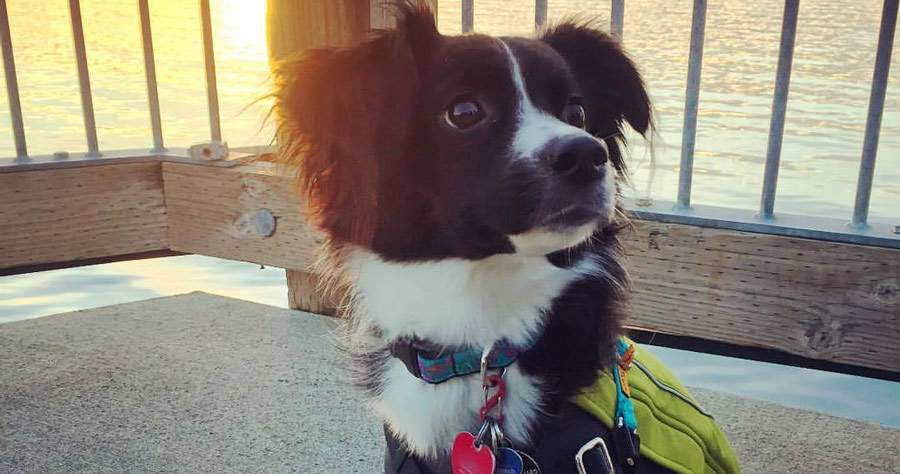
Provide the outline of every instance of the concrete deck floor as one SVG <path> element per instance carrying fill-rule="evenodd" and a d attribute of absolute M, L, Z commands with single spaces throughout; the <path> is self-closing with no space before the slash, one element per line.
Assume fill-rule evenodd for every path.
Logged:
<path fill-rule="evenodd" d="M 340 368 L 343 364 L 328 335 L 333 322 L 326 318 L 202 293 L 137 302 L 0 325 L 0 472 L 7 473 L 342 473 L 381 473 L 382 436 L 378 422 L 368 414 Z M 745 473 L 900 473 L 900 430 L 698 389 L 694 393 L 714 413 L 733 444 Z"/>

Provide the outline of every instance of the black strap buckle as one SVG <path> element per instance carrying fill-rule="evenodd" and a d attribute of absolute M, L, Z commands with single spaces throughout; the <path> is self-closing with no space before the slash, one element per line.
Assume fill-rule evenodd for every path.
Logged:
<path fill-rule="evenodd" d="M 390 354 L 394 357 L 402 361 L 410 373 L 416 377 L 421 378 L 420 369 L 418 363 L 418 355 L 419 351 L 416 346 L 417 340 L 410 338 L 406 338 L 399 340 L 390 346 Z"/>
<path fill-rule="evenodd" d="M 576 468 L 578 474 L 615 474 L 614 468 L 610 454 L 605 442 L 601 437 L 596 437 L 583 445 L 576 454 L 575 459 Z M 602 466 L 606 472 L 600 472 L 596 469 Z M 598 457 L 601 459 L 599 463 L 595 461 Z"/>

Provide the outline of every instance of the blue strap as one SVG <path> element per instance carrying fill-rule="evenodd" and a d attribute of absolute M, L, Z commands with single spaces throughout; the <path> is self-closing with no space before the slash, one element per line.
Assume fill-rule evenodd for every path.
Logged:
<path fill-rule="evenodd" d="M 637 427 L 637 422 L 634 411 L 634 406 L 631 400 L 623 391 L 618 368 L 618 362 L 614 360 L 612 368 L 613 377 L 615 381 L 617 394 L 617 399 L 615 416 L 617 424 L 620 419 L 630 432 L 636 433 Z M 617 351 L 620 358 L 627 352 L 629 345 L 622 339 L 620 338 Z"/>

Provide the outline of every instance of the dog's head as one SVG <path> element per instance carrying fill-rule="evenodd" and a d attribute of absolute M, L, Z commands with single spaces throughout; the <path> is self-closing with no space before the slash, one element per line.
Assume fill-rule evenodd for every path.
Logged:
<path fill-rule="evenodd" d="M 621 133 L 626 124 L 645 135 L 652 124 L 650 104 L 639 73 L 611 35 L 565 22 L 537 39 L 439 35 L 431 12 L 420 6 L 401 7 L 397 27 L 356 46 L 340 49 L 316 49 L 284 63 L 276 73 L 275 110 L 281 122 L 282 159 L 296 166 L 311 218 L 336 242 L 363 246 L 390 260 L 424 260 L 454 257 L 476 259 L 500 253 L 546 254 L 576 245 L 598 229 L 612 224 L 618 195 L 616 182 L 625 175 Z"/>

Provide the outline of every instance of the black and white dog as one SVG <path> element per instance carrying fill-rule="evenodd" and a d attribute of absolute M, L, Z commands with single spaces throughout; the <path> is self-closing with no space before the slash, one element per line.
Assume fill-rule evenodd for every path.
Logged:
<path fill-rule="evenodd" d="M 590 28 L 564 22 L 536 39 L 439 35 L 429 9 L 414 3 L 400 8 L 397 27 L 350 48 L 312 50 L 285 63 L 276 74 L 275 111 L 279 118 L 283 162 L 296 168 L 310 219 L 325 232 L 324 262 L 336 282 L 346 285 L 350 297 L 346 308 L 347 344 L 376 413 L 384 422 L 389 441 L 420 467 L 406 472 L 450 472 L 447 455 L 457 433 L 478 431 L 483 400 L 482 380 L 477 375 L 459 376 L 437 384 L 420 379 L 396 351 L 397 344 L 410 341 L 440 350 L 458 348 L 490 349 L 498 341 L 525 348 L 505 371 L 502 430 L 509 441 L 539 456 L 544 431 L 570 408 L 566 400 L 614 362 L 629 284 L 616 236 L 625 223 L 618 188 L 625 175 L 622 132 L 627 125 L 646 137 L 651 127 L 651 106 L 639 73 L 613 37 Z M 542 465 L 543 472 L 576 472 L 571 462 L 557 469 Z"/>

